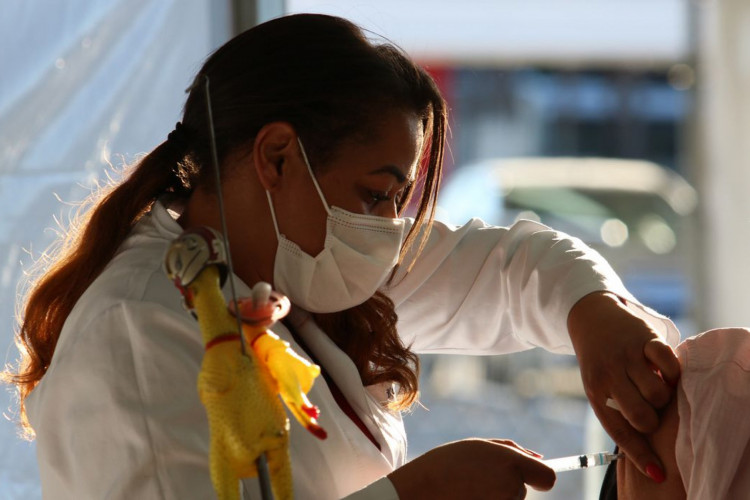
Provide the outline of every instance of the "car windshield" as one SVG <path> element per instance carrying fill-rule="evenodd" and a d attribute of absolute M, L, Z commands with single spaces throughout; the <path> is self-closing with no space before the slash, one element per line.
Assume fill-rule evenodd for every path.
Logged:
<path fill-rule="evenodd" d="M 676 246 L 676 228 L 679 217 L 664 199 L 653 193 L 616 190 L 598 190 L 564 187 L 518 187 L 506 192 L 496 201 L 502 204 L 499 211 L 502 220 L 488 222 L 507 226 L 519 219 L 536 220 L 554 228 L 580 238 L 590 244 L 595 245 L 603 244 L 610 247 L 628 246 L 643 247 L 653 253 L 662 254 L 670 253 Z"/>

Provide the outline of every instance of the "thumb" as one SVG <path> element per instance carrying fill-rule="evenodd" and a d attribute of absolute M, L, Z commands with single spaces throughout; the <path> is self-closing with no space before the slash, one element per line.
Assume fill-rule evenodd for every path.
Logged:
<path fill-rule="evenodd" d="M 520 460 L 517 465 L 524 482 L 536 490 L 543 491 L 548 491 L 554 486 L 556 479 L 556 475 L 554 471 L 540 460 L 526 456 L 524 460 Z"/>

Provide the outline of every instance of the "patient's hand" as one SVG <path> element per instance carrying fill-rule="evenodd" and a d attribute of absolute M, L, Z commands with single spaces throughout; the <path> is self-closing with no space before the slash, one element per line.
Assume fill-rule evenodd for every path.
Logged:
<path fill-rule="evenodd" d="M 663 482 L 657 483 L 640 473 L 633 463 L 626 457 L 617 462 L 617 487 L 619 500 L 629 500 L 633 499 L 642 500 L 658 499 L 681 500 L 686 498 L 686 492 L 676 463 L 675 450 L 675 445 L 679 422 L 679 417 L 677 409 L 677 398 L 673 397 L 671 401 L 662 411 L 660 417 L 660 425 L 655 432 L 647 436 L 648 441 L 654 451 L 659 457 L 664 466 L 665 478 Z"/>

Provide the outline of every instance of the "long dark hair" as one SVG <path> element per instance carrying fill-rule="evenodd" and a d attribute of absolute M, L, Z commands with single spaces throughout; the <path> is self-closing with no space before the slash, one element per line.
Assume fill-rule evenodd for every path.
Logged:
<path fill-rule="evenodd" d="M 275 19 L 238 35 L 213 53 L 196 76 L 196 83 L 209 76 L 216 141 L 220 165 L 230 153 L 251 149 L 256 134 L 265 124 L 275 121 L 289 121 L 303 140 L 313 165 L 322 165 L 345 140 L 366 140 L 384 109 L 411 112 L 422 119 L 428 141 L 421 168 L 423 184 L 413 226 L 401 256 L 416 243 L 420 249 L 431 227 L 441 172 L 446 123 L 446 106 L 432 78 L 391 44 L 371 42 L 357 26 L 344 19 L 321 15 L 302 14 Z M 17 372 L 5 372 L 6 378 L 16 385 L 20 394 L 22 423 L 30 432 L 23 403 L 49 367 L 62 326 L 78 299 L 108 263 L 136 223 L 162 194 L 169 192 L 187 198 L 196 186 L 214 190 L 204 88 L 196 84 L 186 100 L 182 122 L 183 141 L 167 140 L 132 167 L 126 179 L 97 192 L 85 202 L 77 220 L 48 257 L 43 271 L 29 289 L 16 338 L 22 356 Z M 365 385 L 391 380 L 401 386 L 400 408 L 412 403 L 417 395 L 418 359 L 398 337 L 393 303 L 384 295 L 378 294 L 363 304 L 339 313 L 316 315 L 316 321 L 354 361 Z M 412 193 L 402 201 L 402 211 Z"/>

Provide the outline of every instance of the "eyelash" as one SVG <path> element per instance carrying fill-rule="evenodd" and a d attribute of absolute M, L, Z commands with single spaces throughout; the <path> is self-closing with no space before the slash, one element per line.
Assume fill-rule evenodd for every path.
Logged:
<path fill-rule="evenodd" d="M 368 193 L 370 197 L 374 204 L 381 202 L 384 202 L 391 201 L 391 197 L 390 196 L 389 197 L 387 192 L 383 192 L 371 191 Z"/>
<path fill-rule="evenodd" d="M 389 191 L 376 191 L 370 190 L 366 192 L 368 197 L 369 197 L 371 206 L 375 206 L 379 203 L 386 202 L 390 202 L 394 200 L 394 196 L 389 195 Z M 405 195 L 405 193 L 409 191 L 410 186 L 406 186 L 395 194 L 395 201 L 397 205 L 400 205 Z"/>

